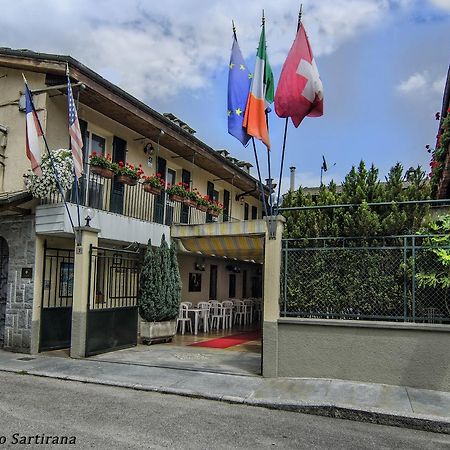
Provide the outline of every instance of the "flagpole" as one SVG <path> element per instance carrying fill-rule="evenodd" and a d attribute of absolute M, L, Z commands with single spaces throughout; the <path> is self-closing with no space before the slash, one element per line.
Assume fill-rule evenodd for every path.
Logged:
<path fill-rule="evenodd" d="M 264 213 L 267 218 L 267 210 L 266 201 L 264 193 L 264 189 L 263 187 L 260 169 L 258 157 L 256 149 L 256 146 L 255 141 L 253 136 L 251 139 L 252 141 L 255 158 L 257 169 L 259 181 L 261 198 L 263 205 Z"/>
<path fill-rule="evenodd" d="M 285 124 L 283 140 L 282 155 L 281 163 L 280 168 L 279 181 L 277 197 L 277 213 L 278 213 L 280 197 L 281 193 L 281 183 L 284 164 L 287 134 L 288 124 L 288 117 L 286 117 Z M 302 12 L 302 5 L 301 3 L 298 16 L 297 30 L 297 34 L 301 26 Z"/>
<path fill-rule="evenodd" d="M 32 111 L 33 111 L 42 136 L 51 164 L 54 173 L 58 188 L 64 203 L 73 231 L 75 231 L 73 221 L 67 204 L 64 195 L 64 193 L 60 184 L 59 177 L 55 167 L 53 158 L 50 151 L 43 129 L 39 118 L 35 108 L 30 89 L 29 88 L 25 77 L 23 73 L 22 74 L 23 78 L 27 89 L 28 89 L 30 95 L 29 95 Z"/>
<path fill-rule="evenodd" d="M 79 198 L 79 180 L 76 175 L 75 165 L 75 161 L 74 160 L 73 171 L 74 173 L 75 191 L 77 210 L 78 227 L 81 227 L 80 211 Z M 66 67 L 66 75 L 68 79 L 68 86 L 69 88 L 70 79 L 69 66 L 67 62 Z M 77 102 L 76 106 L 77 114 L 78 116 L 79 89 L 78 91 Z M 69 135 L 69 147 L 72 151 L 72 148 L 71 139 Z M 73 159 L 73 154 L 72 157 Z"/>

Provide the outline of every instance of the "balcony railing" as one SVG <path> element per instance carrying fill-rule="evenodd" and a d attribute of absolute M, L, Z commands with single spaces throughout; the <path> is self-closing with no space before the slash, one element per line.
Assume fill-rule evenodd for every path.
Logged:
<path fill-rule="evenodd" d="M 222 222 L 227 221 L 234 222 L 240 221 L 226 214 L 215 217 L 183 203 L 171 201 L 164 190 L 159 196 L 144 191 L 141 181 L 134 186 L 125 185 L 117 181 L 116 177 L 108 179 L 91 172 L 87 175 L 83 176 L 79 182 L 78 196 L 80 205 L 141 220 L 168 225 L 177 224 L 202 224 L 210 222 Z M 43 200 L 41 204 L 51 204 L 62 203 L 63 199 L 58 192 Z M 77 203 L 76 190 L 74 188 L 64 194 L 67 202 Z"/>

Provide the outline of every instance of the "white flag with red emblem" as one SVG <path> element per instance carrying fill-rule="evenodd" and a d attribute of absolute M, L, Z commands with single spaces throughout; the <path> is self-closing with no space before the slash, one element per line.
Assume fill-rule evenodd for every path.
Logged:
<path fill-rule="evenodd" d="M 308 39 L 306 33 L 301 23 L 294 42 L 284 63 L 275 96 L 275 109 L 277 116 L 285 118 L 290 116 L 294 125 L 297 128 L 301 122 L 306 116 L 313 117 L 318 117 L 323 115 L 323 87 Z"/>

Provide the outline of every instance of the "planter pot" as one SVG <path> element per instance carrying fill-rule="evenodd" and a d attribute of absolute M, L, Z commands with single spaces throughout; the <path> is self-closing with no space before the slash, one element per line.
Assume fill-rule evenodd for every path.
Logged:
<path fill-rule="evenodd" d="M 170 194 L 169 197 L 170 200 L 178 202 L 184 202 L 185 197 L 180 196 L 175 194 Z"/>
<path fill-rule="evenodd" d="M 198 203 L 196 207 L 199 211 L 206 212 L 208 211 L 208 207 L 204 205 L 200 205 Z"/>
<path fill-rule="evenodd" d="M 111 179 L 113 178 L 114 174 L 114 172 L 110 169 L 102 167 L 96 166 L 91 166 L 91 173 L 98 175 L 104 178 Z"/>
<path fill-rule="evenodd" d="M 162 191 L 162 187 L 155 187 L 151 185 L 148 183 L 143 183 L 143 188 L 145 192 L 148 192 L 155 195 L 159 195 Z"/>
<path fill-rule="evenodd" d="M 219 212 L 216 211 L 211 209 L 208 209 L 207 212 L 209 214 L 213 216 L 213 217 L 217 217 L 219 216 Z"/>
<path fill-rule="evenodd" d="M 138 180 L 127 175 L 118 175 L 116 179 L 119 182 L 130 186 L 134 186 L 136 185 Z"/>
<path fill-rule="evenodd" d="M 164 341 L 169 342 L 176 334 L 177 324 L 176 320 L 160 322 L 148 322 L 141 319 L 140 322 L 140 334 L 142 342 L 150 344 L 154 342 L 160 341 Z"/>
<path fill-rule="evenodd" d="M 195 207 L 197 206 L 197 202 L 193 200 L 186 198 L 185 198 L 183 202 L 187 205 L 194 208 Z"/>

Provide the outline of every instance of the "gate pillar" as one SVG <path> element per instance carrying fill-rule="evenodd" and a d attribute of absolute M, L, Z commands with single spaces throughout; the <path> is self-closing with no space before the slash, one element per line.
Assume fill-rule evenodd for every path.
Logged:
<path fill-rule="evenodd" d="M 278 320 L 280 316 L 279 304 L 280 298 L 281 264 L 282 236 L 286 218 L 279 216 L 266 218 L 267 228 L 265 239 L 264 272 L 263 307 L 263 341 L 262 372 L 264 377 L 277 377 L 278 373 Z"/>
<path fill-rule="evenodd" d="M 70 356 L 73 358 L 84 358 L 86 351 L 87 312 L 89 297 L 89 286 L 93 286 L 91 278 L 95 275 L 95 271 L 90 268 L 90 246 L 98 246 L 98 234 L 100 230 L 89 227 L 77 227 L 74 232 L 79 234 L 75 240 L 76 242 L 74 261 L 74 277 L 73 300 L 72 325 Z"/>

